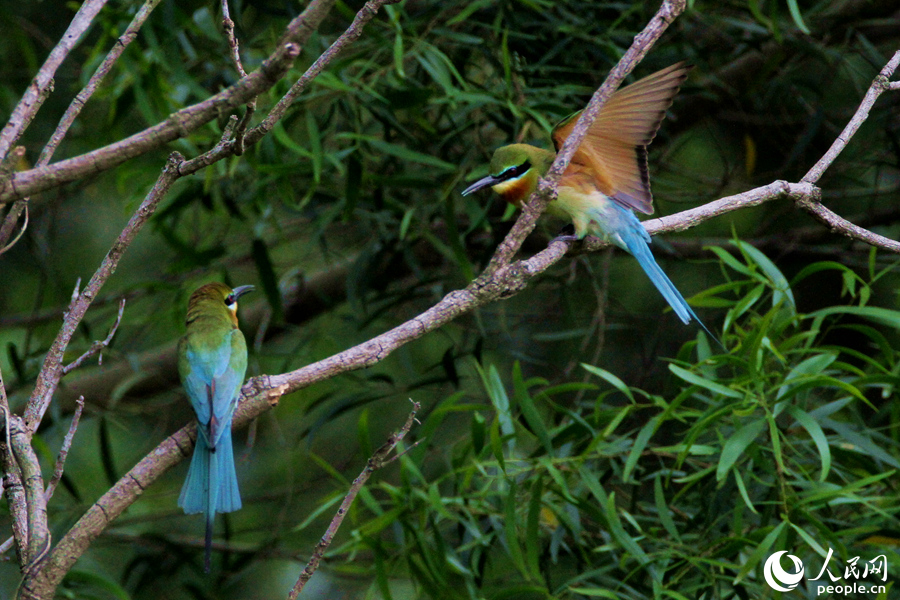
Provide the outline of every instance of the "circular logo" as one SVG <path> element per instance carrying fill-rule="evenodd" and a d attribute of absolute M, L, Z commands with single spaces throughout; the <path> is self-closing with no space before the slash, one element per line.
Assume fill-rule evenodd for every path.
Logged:
<path fill-rule="evenodd" d="M 764 577 L 769 586 L 778 591 L 787 592 L 792 590 L 797 587 L 804 574 L 804 568 L 802 562 L 798 557 L 788 554 L 788 558 L 793 562 L 795 573 L 788 573 L 782 568 L 780 560 L 782 555 L 787 554 L 787 551 L 780 551 L 771 555 L 767 560 L 764 566 Z"/>

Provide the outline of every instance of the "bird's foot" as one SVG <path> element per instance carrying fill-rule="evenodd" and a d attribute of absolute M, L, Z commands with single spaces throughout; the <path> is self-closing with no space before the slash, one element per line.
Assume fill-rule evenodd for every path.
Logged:
<path fill-rule="evenodd" d="M 555 238 L 551 240 L 551 244 L 556 241 L 569 242 L 569 243 L 574 242 L 580 241 L 580 238 L 575 233 L 575 229 L 572 224 L 568 224 L 561 229 L 559 234 Z"/>

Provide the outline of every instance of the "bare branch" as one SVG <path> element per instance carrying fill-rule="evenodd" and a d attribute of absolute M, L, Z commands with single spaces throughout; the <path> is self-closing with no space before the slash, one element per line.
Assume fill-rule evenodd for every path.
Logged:
<path fill-rule="evenodd" d="M 15 415 L 11 415 L 8 420 L 10 445 L 22 476 L 27 509 L 28 536 L 25 555 L 21 563 L 26 570 L 36 567 L 49 551 L 50 541 L 43 481 L 39 461 L 30 444 L 30 437 L 22 419 Z"/>
<path fill-rule="evenodd" d="M 858 226 L 843 218 L 821 204 L 821 196 L 801 197 L 796 199 L 797 205 L 805 210 L 829 227 L 832 231 L 863 242 L 872 246 L 896 253 L 900 253 L 900 242 L 887 238 L 862 227 Z"/>
<path fill-rule="evenodd" d="M 125 304 L 125 299 L 121 299 L 116 319 L 110 330 L 108 335 L 104 340 L 94 342 L 90 348 L 76 360 L 63 368 L 62 373 L 63 376 L 82 365 L 87 359 L 99 353 L 110 344 L 121 321 L 123 315 Z M 98 364 L 102 364 L 102 353 L 98 360 Z"/>
<path fill-rule="evenodd" d="M 63 475 L 65 462 L 73 441 L 84 407 L 84 397 L 80 396 L 77 401 L 77 405 L 68 431 L 64 438 L 56 463 L 53 475 L 44 493 L 45 502 L 49 503 Z"/>
<path fill-rule="evenodd" d="M 270 88 L 285 75 L 298 55 L 302 46 L 330 10 L 335 0 L 312 0 L 307 8 L 289 24 L 276 50 L 260 67 L 228 88 L 204 101 L 176 112 L 160 123 L 117 142 L 83 155 L 20 173 L 0 182 L 0 203 L 5 203 L 56 187 L 84 176 L 107 170 L 171 141 L 185 136 L 219 116 L 244 104 Z"/>
<path fill-rule="evenodd" d="M 893 89 L 889 80 L 900 63 L 900 50 L 898 50 L 883 68 L 870 87 L 857 111 L 826 153 L 807 173 L 800 182 L 816 183 L 822 175 L 837 157 L 851 139 L 861 125 L 868 117 L 869 112 L 880 94 L 888 89 Z"/>
<path fill-rule="evenodd" d="M 184 159 L 177 151 L 171 155 L 156 183 L 125 227 L 84 289 L 78 296 L 65 316 L 62 327 L 45 358 L 33 392 L 29 400 L 25 413 L 25 422 L 30 435 L 35 432 L 51 400 L 60 379 L 64 373 L 62 361 L 67 346 L 90 305 L 110 276 L 115 272 L 120 260 L 134 239 L 149 219 L 172 184 L 178 177 L 178 167 Z"/>
<path fill-rule="evenodd" d="M 26 231 L 29 219 L 28 200 L 24 199 L 16 202 L 9 209 L 0 228 L 0 256 L 14 246 Z M 0 160 L 0 179 L 8 178 L 13 172 L 27 168 L 26 151 L 25 146 L 15 146 L 4 159 Z M 23 212 L 25 217 L 19 232 L 13 240 L 9 241 Z"/>
<path fill-rule="evenodd" d="M 644 29 L 634 40 L 632 44 L 592 97 L 586 108 L 582 111 L 572 131 L 559 151 L 547 174 L 540 182 L 537 189 L 523 207 L 520 215 L 511 230 L 498 248 L 481 277 L 489 277 L 498 269 L 510 262 L 526 237 L 530 234 L 547 205 L 556 198 L 556 186 L 574 154 L 600 110 L 630 72 L 643 58 L 665 31 L 670 23 L 682 13 L 685 7 L 685 0 L 664 0 L 660 8 Z"/>
<path fill-rule="evenodd" d="M 342 523 L 356 496 L 374 472 L 392 461 L 389 457 L 392 451 L 411 429 L 420 406 L 419 402 L 413 402 L 413 407 L 403 427 L 391 436 L 385 444 L 380 447 L 368 461 L 366 467 L 354 481 L 322 538 L 315 548 L 306 566 L 288 595 L 288 600 L 296 600 L 305 585 L 314 573 Z"/>
<path fill-rule="evenodd" d="M 84 106 L 102 82 L 126 48 L 136 37 L 138 32 L 155 7 L 159 4 L 160 0 L 146 0 L 134 17 L 122 35 L 118 38 L 110 51 L 91 77 L 87 84 L 74 98 L 65 112 L 51 138 L 42 151 L 36 163 L 36 167 L 42 167 L 49 163 L 53 155 Z"/>
<path fill-rule="evenodd" d="M 371 20 L 382 5 L 395 3 L 400 0 L 369 0 L 359 12 L 345 32 L 313 63 L 269 113 L 262 123 L 247 132 L 242 139 L 240 150 L 261 140 L 287 112 L 293 102 L 313 79 L 345 48 L 359 38 L 365 25 Z M 182 166 L 181 173 L 186 174 L 193 173 L 235 153 L 237 149 L 229 145 L 204 154 L 188 161 Z M 246 116 L 239 126 L 246 126 Z"/>
<path fill-rule="evenodd" d="M 815 183 L 836 159 L 868 117 L 870 110 L 881 93 L 887 90 L 900 89 L 900 82 L 889 82 L 900 63 L 900 50 L 898 50 L 875 78 L 859 107 L 854 115 L 826 153 L 807 173 L 800 181 L 804 182 Z M 853 224 L 822 205 L 820 196 L 797 197 L 797 205 L 811 214 L 833 231 L 895 253 L 900 253 L 900 243 Z"/>
<path fill-rule="evenodd" d="M 3 473 L 3 491 L 6 497 L 11 519 L 11 525 L 13 536 L 0 545 L 0 557 L 10 549 L 15 540 L 19 560 L 19 564 L 24 564 L 24 560 L 28 553 L 27 547 L 28 537 L 28 519 L 27 502 L 23 486 L 21 470 L 13 453 L 10 429 L 13 416 L 9 406 L 5 385 L 0 372 L 0 416 L 3 434 L 0 438 L 0 467 Z"/>
<path fill-rule="evenodd" d="M 196 429 L 193 425 L 181 429 L 163 442 L 136 465 L 90 508 L 58 543 L 41 570 L 21 583 L 23 596 L 27 598 L 52 598 L 54 591 L 65 574 L 99 534 L 134 501 L 153 480 L 191 454 L 192 436 L 196 436 Z"/>
<path fill-rule="evenodd" d="M 221 0 L 221 6 L 223 14 L 223 23 L 234 63 L 239 74 L 243 78 L 246 74 L 240 56 L 239 44 L 234 32 L 234 23 L 230 16 L 228 0 Z"/>
<path fill-rule="evenodd" d="M 234 29 L 234 23 L 230 16 L 228 0 L 221 0 L 221 5 L 223 16 L 223 25 L 238 75 L 242 77 L 247 76 L 240 57 L 239 44 Z M 245 149 L 244 144 L 244 135 L 255 112 L 257 104 L 255 97 L 247 103 L 247 109 L 244 115 L 241 119 L 234 133 L 234 147 L 233 151 L 235 155 L 239 156 L 243 154 Z"/>
<path fill-rule="evenodd" d="M 52 50 L 12 113 L 8 122 L 0 133 L 0 160 L 5 158 L 32 120 L 52 90 L 56 71 L 90 26 L 93 20 L 105 4 L 107 0 L 86 0 L 78 10 L 56 47 Z"/>
<path fill-rule="evenodd" d="M 319 74 L 329 62 L 345 48 L 359 38 L 365 26 L 375 15 L 383 4 L 396 4 L 400 0 L 368 0 L 356 15 L 354 20 L 348 28 L 309 68 L 280 100 L 262 123 L 247 133 L 247 144 L 253 144 L 269 132 L 274 126 L 276 122 L 282 118 L 287 110 L 305 88 L 307 84 Z"/>

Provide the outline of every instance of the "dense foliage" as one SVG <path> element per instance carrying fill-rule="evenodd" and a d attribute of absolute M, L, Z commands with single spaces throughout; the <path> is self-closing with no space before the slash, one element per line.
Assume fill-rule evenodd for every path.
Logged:
<path fill-rule="evenodd" d="M 365 487 L 307 592 L 309 598 L 751 598 L 771 596 L 761 565 L 775 551 L 788 549 L 816 573 L 831 548 L 834 574 L 854 557 L 888 556 L 890 591 L 899 564 L 900 350 L 897 259 L 832 234 L 784 199 L 724 216 L 654 244 L 659 262 L 728 350 L 673 317 L 631 257 L 613 252 L 567 258 L 527 289 L 414 342 L 376 365 L 294 393 L 236 439 L 244 508 L 220 521 L 212 575 L 202 574 L 202 519 L 183 515 L 175 504 L 186 465 L 154 484 L 93 546 L 62 585 L 68 597 L 190 598 L 280 597 L 291 586 L 349 485 L 375 447 L 403 422 L 411 397 L 424 405 L 412 448 Z M 90 365 L 66 377 L 37 440 L 48 473 L 81 393 L 88 405 L 49 515 L 56 540 L 113 482 L 191 416 L 171 360 L 190 291 L 209 279 L 258 286 L 239 312 L 251 352 L 249 375 L 282 373 L 366 340 L 416 315 L 478 274 L 512 223 L 511 211 L 486 193 L 462 197 L 463 184 L 484 173 L 493 148 L 513 140 L 545 145 L 554 122 L 581 108 L 659 5 L 569 0 L 408 1 L 385 7 L 260 144 L 177 184 L 106 288 L 72 343 L 72 359 L 107 334 L 121 296 L 128 299 L 122 324 L 100 367 Z M 650 150 L 656 212 L 663 216 L 778 179 L 797 181 L 827 149 L 855 110 L 874 76 L 900 44 L 895 2 L 765 1 L 696 4 L 677 20 L 636 72 L 639 77 L 683 59 L 696 65 Z M 229 115 L 164 148 L 32 200 L 28 231 L 0 261 L 0 370 L 14 411 L 26 401 L 76 281 L 90 276 L 174 149 L 190 158 L 216 144 Z M 162 1 L 56 154 L 59 160 L 117 141 L 237 81 L 216 3 Z M 856 223 L 896 240 L 900 234 L 900 126 L 897 94 L 886 93 L 822 184 L 826 205 Z M 73 14 L 65 2 L 0 2 L 0 113 L 5 119 Z M 51 96 L 21 142 L 34 160 L 61 114 L 136 11 L 135 3 L 111 3 L 59 74 Z M 246 70 L 257 68 L 301 4 L 263 0 L 231 4 Z M 362 2 L 338 2 L 291 72 L 290 83 L 345 29 Z M 522 249 L 534 254 L 563 224 L 547 218 Z M 0 598 L 12 595 L 20 575 L 14 560 L 0 564 Z M 257 102 L 264 115 L 290 84 L 283 82 Z"/>

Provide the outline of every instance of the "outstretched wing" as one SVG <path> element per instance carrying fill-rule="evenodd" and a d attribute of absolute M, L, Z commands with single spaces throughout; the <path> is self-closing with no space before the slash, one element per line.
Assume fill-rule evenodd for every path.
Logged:
<path fill-rule="evenodd" d="M 571 161 L 572 168 L 579 170 L 591 177 L 600 191 L 628 208 L 648 214 L 653 212 L 647 161 L 647 146 L 655 136 L 675 95 L 692 67 L 680 62 L 616 91 L 601 110 Z M 565 120 L 553 130 L 554 143 L 558 151 L 573 129 L 580 111 Z"/>

